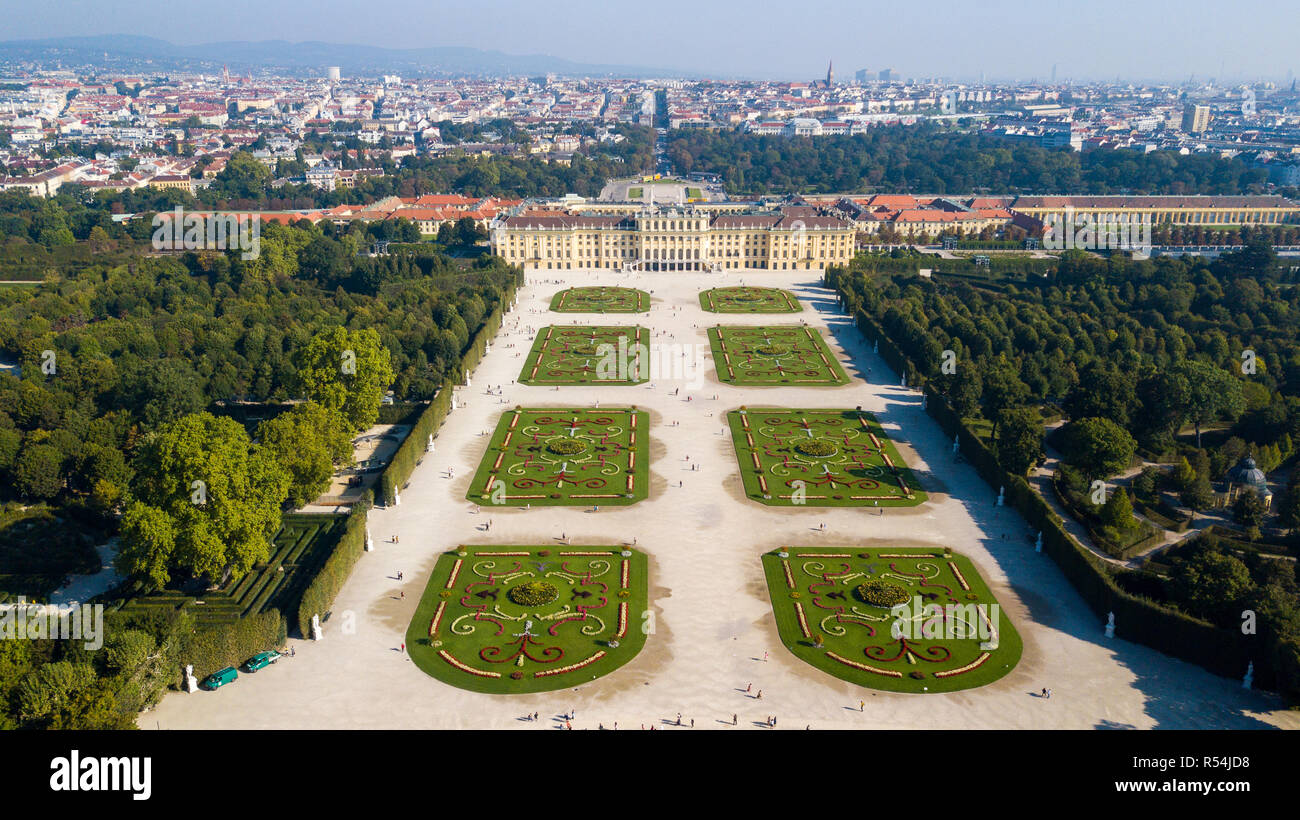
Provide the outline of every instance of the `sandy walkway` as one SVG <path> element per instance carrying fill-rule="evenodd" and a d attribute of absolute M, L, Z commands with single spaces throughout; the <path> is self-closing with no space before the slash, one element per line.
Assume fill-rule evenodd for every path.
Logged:
<path fill-rule="evenodd" d="M 398 508 L 375 510 L 370 519 L 377 550 L 363 557 L 339 597 L 321 643 L 295 641 L 297 655 L 214 693 L 172 694 L 138 721 L 145 728 L 551 728 L 558 712 L 576 708 L 575 728 L 664 724 L 680 713 L 701 728 L 760 726 L 768 715 L 777 715 L 779 728 L 1240 728 L 1278 726 L 1300 729 L 1300 715 L 1281 711 L 1279 700 L 1123 640 L 1111 640 L 1050 559 L 1033 551 L 1026 524 L 1008 508 L 995 508 L 991 491 L 968 465 L 953 464 L 950 442 L 920 408 L 920 394 L 899 388 L 896 376 L 864 345 L 813 273 L 575 275 L 552 283 L 534 272 L 496 343 L 459 396 L 469 404 L 450 415 L 435 452 L 417 468 Z M 577 690 L 522 696 L 490 696 L 454 689 L 423 674 L 397 649 L 438 552 L 460 543 L 546 543 L 563 532 L 577 544 L 637 540 L 650 557 L 654 631 L 641 655 L 626 667 Z M 777 640 L 758 555 L 779 544 L 950 545 L 973 559 L 1025 639 L 1024 657 L 1015 672 L 986 688 L 945 695 L 878 694 L 826 676 L 792 657 Z M 549 388 L 514 385 L 536 328 L 549 324 L 639 324 L 669 334 L 653 341 L 708 346 L 704 330 L 710 323 L 768 324 L 803 321 L 822 327 L 855 382 L 839 388 L 734 388 L 716 383 L 710 358 L 699 390 L 659 377 L 653 385 Z M 476 515 L 464 496 L 499 411 L 515 405 L 589 404 L 596 399 L 607 405 L 633 403 L 654 412 L 651 499 L 626 508 L 497 510 Z M 744 500 L 723 414 L 743 404 L 806 407 L 863 407 L 877 414 L 931 494 L 931 502 L 913 510 L 890 510 L 880 516 L 858 509 L 773 509 Z M 700 290 L 741 281 L 790 287 L 804 300 L 805 312 L 787 316 L 706 314 L 697 305 Z M 545 309 L 553 293 L 571 284 L 629 284 L 654 292 L 651 313 L 619 316 L 549 314 Z M 484 394 L 488 385 L 505 385 L 504 400 Z M 743 693 L 749 683 L 765 694 L 760 702 Z M 1049 701 L 1031 695 L 1046 685 L 1055 692 Z M 535 710 L 544 716 L 537 724 L 518 719 Z M 490 536 L 480 528 L 489 516 L 494 521 Z"/>

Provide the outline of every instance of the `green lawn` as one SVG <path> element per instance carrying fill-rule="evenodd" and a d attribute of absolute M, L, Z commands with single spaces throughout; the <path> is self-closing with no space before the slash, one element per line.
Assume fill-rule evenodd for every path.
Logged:
<path fill-rule="evenodd" d="M 968 558 L 938 549 L 817 547 L 787 549 L 784 559 L 780 550 L 762 555 L 762 561 L 781 640 L 798 658 L 833 676 L 867 688 L 906 693 L 949 692 L 983 686 L 1005 676 L 1017 665 L 1022 653 L 1021 638 Z M 902 608 L 891 604 L 903 600 Z"/>
<path fill-rule="evenodd" d="M 529 353 L 519 379 L 520 383 L 532 385 L 632 385 L 648 381 L 649 362 L 635 345 L 645 345 L 648 352 L 650 332 L 640 326 L 547 326 L 539 332 Z"/>
<path fill-rule="evenodd" d="M 775 288 L 744 286 L 712 288 L 700 294 L 700 304 L 705 311 L 717 313 L 793 313 L 802 311 L 802 306 L 794 295 L 787 291 Z"/>
<path fill-rule="evenodd" d="M 628 199 L 631 201 L 638 201 L 642 199 L 644 194 L 644 189 L 641 187 L 628 188 Z"/>
<path fill-rule="evenodd" d="M 740 386 L 814 385 L 834 386 L 847 384 L 851 381 L 817 330 L 802 325 L 756 326 L 714 326 L 708 332 L 718 376 L 723 382 Z"/>
<path fill-rule="evenodd" d="M 549 309 L 554 312 L 577 313 L 634 313 L 647 312 L 650 307 L 650 297 L 648 293 L 637 289 L 618 287 L 602 287 L 591 286 L 570 288 L 559 292 L 554 296 Z"/>
<path fill-rule="evenodd" d="M 702 189 L 695 187 L 688 187 L 686 190 L 686 197 L 692 199 L 703 199 L 703 194 Z"/>
<path fill-rule="evenodd" d="M 648 413 L 633 408 L 619 407 L 611 408 L 519 408 L 503 413 L 466 496 L 476 504 L 518 507 L 536 505 L 629 505 L 647 497 L 649 485 Z"/>
<path fill-rule="evenodd" d="M 727 414 L 746 495 L 753 500 L 772 506 L 848 507 L 890 507 L 917 506 L 928 498 L 873 414 L 855 410 L 807 410 L 772 408 L 744 408 Z"/>
<path fill-rule="evenodd" d="M 406 648 L 413 662 L 427 674 L 457 688 L 493 694 L 519 694 L 571 688 L 607 674 L 632 660 L 645 644 L 644 618 L 648 610 L 647 557 L 638 551 L 614 546 L 493 546 L 465 546 L 439 557 L 407 633 Z"/>

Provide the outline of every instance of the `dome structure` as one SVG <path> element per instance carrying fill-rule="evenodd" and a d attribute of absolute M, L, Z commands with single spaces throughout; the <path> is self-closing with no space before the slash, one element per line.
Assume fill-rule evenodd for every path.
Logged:
<path fill-rule="evenodd" d="M 1254 489 L 1262 496 L 1268 493 L 1266 476 L 1252 457 L 1248 455 L 1240 460 L 1228 473 L 1228 479 L 1231 484 L 1238 485 L 1244 488 L 1248 487 Z"/>

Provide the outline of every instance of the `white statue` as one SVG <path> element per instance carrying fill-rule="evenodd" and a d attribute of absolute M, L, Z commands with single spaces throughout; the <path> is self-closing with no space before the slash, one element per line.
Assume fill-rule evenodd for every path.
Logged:
<path fill-rule="evenodd" d="M 901 379 L 901 387 L 905 388 L 907 387 L 907 383 L 906 374 L 904 374 Z"/>
<path fill-rule="evenodd" d="M 1253 661 L 1248 662 L 1248 668 L 1243 679 L 1242 688 L 1247 690 L 1252 689 L 1254 669 Z"/>
<path fill-rule="evenodd" d="M 1035 546 L 1035 551 L 1040 554 L 1042 550 L 1043 540 L 1043 535 L 1042 531 L 1039 531 L 1036 539 Z"/>
<path fill-rule="evenodd" d="M 394 490 L 394 501 L 393 506 L 396 506 L 400 505 L 400 492 Z"/>
<path fill-rule="evenodd" d="M 426 452 L 431 453 L 435 452 L 435 446 L 433 434 L 429 434 L 426 445 Z"/>
<path fill-rule="evenodd" d="M 467 371 L 465 375 L 466 381 L 466 386 L 472 386 L 472 380 L 470 375 Z"/>
<path fill-rule="evenodd" d="M 1108 613 L 1108 621 L 1105 628 L 1105 637 L 1110 638 L 1114 638 L 1115 634 L 1115 615 L 1113 611 Z"/>
<path fill-rule="evenodd" d="M 451 398 L 451 410 L 455 410 L 458 409 L 458 403 L 457 398 L 454 392 Z"/>
<path fill-rule="evenodd" d="M 959 451 L 959 437 L 955 434 L 952 447 L 952 454 L 957 455 Z"/>
<path fill-rule="evenodd" d="M 922 402 L 921 409 L 926 411 L 928 404 L 928 398 L 927 394 L 923 393 L 922 396 Z"/>
<path fill-rule="evenodd" d="M 365 545 L 364 549 L 368 552 L 374 550 L 373 543 L 373 539 L 368 527 L 366 531 L 365 541 Z"/>
<path fill-rule="evenodd" d="M 878 353 L 878 340 L 876 340 L 873 344 L 873 352 Z"/>
<path fill-rule="evenodd" d="M 193 665 L 185 665 L 185 692 L 190 693 L 197 691 L 198 687 L 198 683 L 196 678 L 193 673 Z"/>
<path fill-rule="evenodd" d="M 320 624 L 319 615 L 314 614 L 312 617 L 311 626 L 311 633 L 312 639 L 318 641 L 323 639 L 323 635 Z"/>
<path fill-rule="evenodd" d="M 999 507 L 1004 506 L 1005 487 L 1000 485 L 999 492 L 996 504 Z"/>

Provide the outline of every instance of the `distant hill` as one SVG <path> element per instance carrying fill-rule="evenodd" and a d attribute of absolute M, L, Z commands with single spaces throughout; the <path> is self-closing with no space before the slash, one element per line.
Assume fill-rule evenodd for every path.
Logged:
<path fill-rule="evenodd" d="M 326 66 L 341 66 L 344 77 L 376 74 L 497 76 L 547 74 L 570 76 L 685 77 L 682 71 L 632 66 L 586 64 L 546 55 L 515 55 L 494 51 L 452 46 L 400 49 L 318 42 L 238 41 L 181 46 L 156 38 L 123 34 L 0 41 L 0 63 L 35 63 L 45 67 L 93 65 L 112 70 L 218 69 L 223 65 L 238 73 L 259 69 L 275 69 L 296 74 L 324 74 Z"/>

